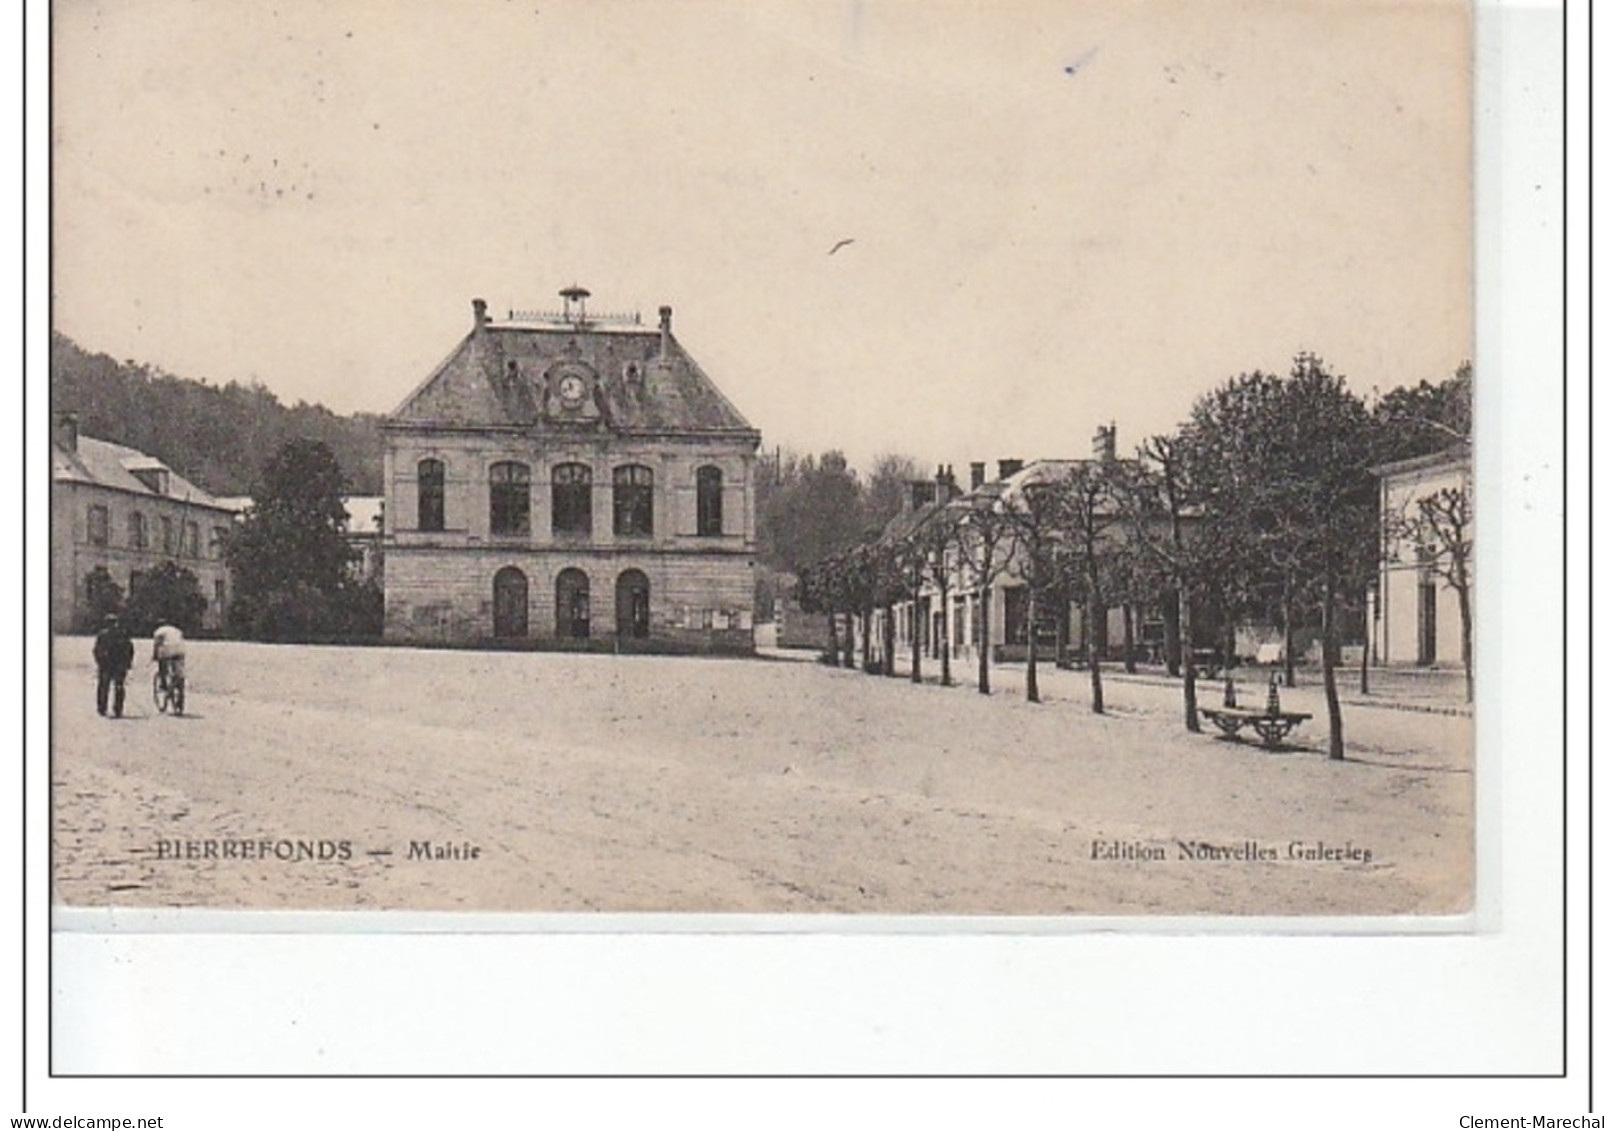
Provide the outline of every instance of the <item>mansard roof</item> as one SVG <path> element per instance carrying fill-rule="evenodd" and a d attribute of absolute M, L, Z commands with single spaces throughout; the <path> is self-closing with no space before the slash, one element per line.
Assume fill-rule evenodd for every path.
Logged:
<path fill-rule="evenodd" d="M 80 435 L 69 448 L 58 442 L 52 443 L 52 477 L 55 482 L 92 484 L 133 494 L 167 499 L 222 510 L 232 510 L 228 503 L 204 491 L 154 457 L 130 447 Z M 136 472 L 163 472 L 167 490 L 159 492 L 138 476 Z"/>
<path fill-rule="evenodd" d="M 585 368 L 595 374 L 600 420 L 608 430 L 630 435 L 695 434 L 757 438 L 756 432 L 670 332 L 629 323 L 513 319 L 503 322 L 485 322 L 473 328 L 443 363 L 390 415 L 391 428 L 452 428 L 507 427 L 544 431 L 549 427 L 543 411 L 546 373 L 565 363 Z"/>

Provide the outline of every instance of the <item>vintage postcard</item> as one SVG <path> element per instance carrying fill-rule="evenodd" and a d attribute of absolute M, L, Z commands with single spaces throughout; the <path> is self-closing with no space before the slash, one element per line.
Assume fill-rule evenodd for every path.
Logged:
<path fill-rule="evenodd" d="M 51 896 L 55 909 L 735 915 L 1014 922 L 1101 917 L 1373 917 L 1391 930 L 1462 920 L 1476 907 L 1475 666 L 1486 577 L 1475 573 L 1474 403 L 1497 378 L 1475 351 L 1472 16 L 1467 3 L 561 3 L 337 0 L 323 5 L 61 0 L 52 7 Z"/>

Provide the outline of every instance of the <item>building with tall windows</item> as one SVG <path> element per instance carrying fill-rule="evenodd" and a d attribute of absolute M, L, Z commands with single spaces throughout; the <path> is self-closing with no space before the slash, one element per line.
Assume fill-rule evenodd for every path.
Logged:
<path fill-rule="evenodd" d="M 484 301 L 474 299 L 471 331 L 387 420 L 382 543 L 387 637 L 426 643 L 558 641 L 725 651 L 751 650 L 755 538 L 753 466 L 760 437 L 673 336 L 671 307 L 661 307 L 658 326 L 645 326 L 637 315 L 598 315 L 586 310 L 588 291 L 571 286 L 559 311 L 510 311 L 505 321 L 491 318 Z"/>
<path fill-rule="evenodd" d="M 95 587 L 115 593 L 115 603 L 127 602 L 148 572 L 170 562 L 193 573 L 207 602 L 200 628 L 221 629 L 230 596 L 230 580 L 221 549 L 225 536 L 237 519 L 237 508 L 194 485 L 158 459 L 133 448 L 80 434 L 77 418 L 69 412 L 58 420 L 52 442 L 52 523 L 51 618 L 53 632 L 85 631 L 94 627 Z"/>

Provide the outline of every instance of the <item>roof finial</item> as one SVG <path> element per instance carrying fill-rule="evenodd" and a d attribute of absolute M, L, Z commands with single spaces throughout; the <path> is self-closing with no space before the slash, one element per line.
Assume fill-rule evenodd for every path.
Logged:
<path fill-rule="evenodd" d="M 565 303 L 563 313 L 565 320 L 579 326 L 587 320 L 586 307 L 586 301 L 590 294 L 588 290 L 575 284 L 559 292 Z"/>

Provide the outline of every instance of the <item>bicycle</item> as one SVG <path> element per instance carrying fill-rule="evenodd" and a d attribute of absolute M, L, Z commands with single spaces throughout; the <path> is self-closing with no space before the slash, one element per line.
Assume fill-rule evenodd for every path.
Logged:
<path fill-rule="evenodd" d="M 159 713 L 171 713 L 176 716 L 183 714 L 185 691 L 185 680 L 182 674 L 170 673 L 168 665 L 158 660 L 158 665 L 153 677 L 153 699 Z"/>

